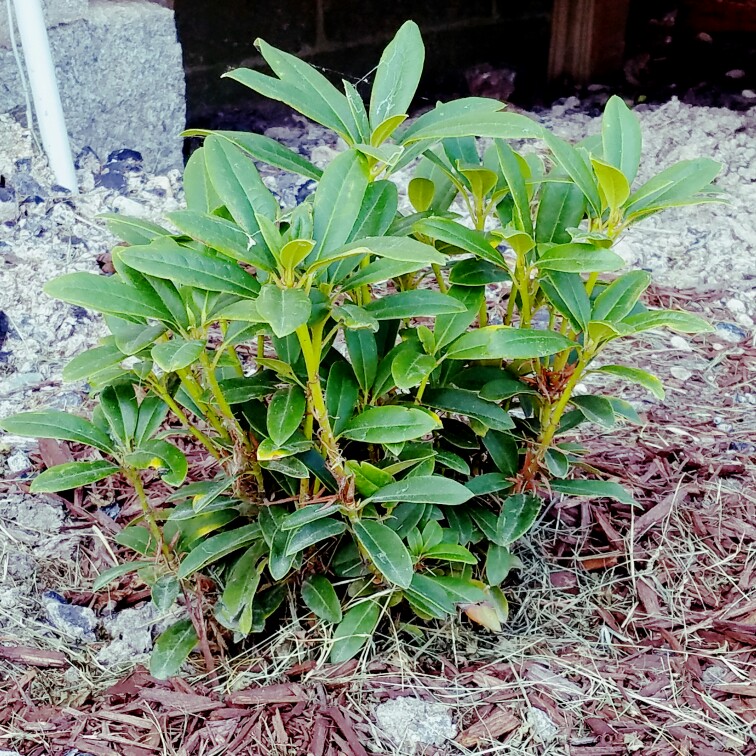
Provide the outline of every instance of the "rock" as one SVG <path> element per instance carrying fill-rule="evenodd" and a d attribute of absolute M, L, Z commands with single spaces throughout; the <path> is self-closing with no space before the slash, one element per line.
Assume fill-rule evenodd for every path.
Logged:
<path fill-rule="evenodd" d="M 746 89 L 741 92 L 741 96 L 745 98 L 746 99 L 756 99 L 756 92 L 750 89 Z"/>
<path fill-rule="evenodd" d="M 39 384 L 43 379 L 42 374 L 37 372 L 29 372 L 27 373 L 18 373 L 4 378 L 0 383 L 0 396 L 9 396 L 18 392 Z"/>
<path fill-rule="evenodd" d="M 456 736 L 456 729 L 446 705 L 439 703 L 426 701 L 410 696 L 389 700 L 375 708 L 375 715 L 380 727 L 395 743 L 403 748 L 405 752 L 413 753 L 417 744 L 440 745 Z"/>
<path fill-rule="evenodd" d="M 545 744 L 554 740 L 559 733 L 559 728 L 545 711 L 534 707 L 529 710 L 527 720 L 536 741 Z"/>
<path fill-rule="evenodd" d="M 128 182 L 126 176 L 122 173 L 118 171 L 112 171 L 106 169 L 95 178 L 95 186 L 99 186 L 116 191 L 123 194 L 128 188 Z"/>
<path fill-rule="evenodd" d="M 744 303 L 740 300 L 735 298 L 727 299 L 726 306 L 733 314 L 741 314 L 746 313 L 746 307 Z"/>
<path fill-rule="evenodd" d="M 98 662 L 105 666 L 113 666 L 122 665 L 133 661 L 135 657 L 143 656 L 151 652 L 153 644 L 153 632 L 161 616 L 153 603 L 147 602 L 136 608 L 129 608 L 115 614 L 111 617 L 103 619 L 103 626 L 106 632 L 113 640 L 99 651 L 96 657 Z"/>
<path fill-rule="evenodd" d="M 144 205 L 128 197 L 117 197 L 113 202 L 113 209 L 117 212 L 128 216 L 143 217 L 146 215 L 146 209 Z"/>
<path fill-rule="evenodd" d="M 716 335 L 730 343 L 738 343 L 748 338 L 748 334 L 740 327 L 733 323 L 725 322 L 721 322 L 716 325 Z"/>
<path fill-rule="evenodd" d="M 6 464 L 9 471 L 14 474 L 26 471 L 31 468 L 31 462 L 25 453 L 21 450 L 17 450 L 7 457 Z"/>
<path fill-rule="evenodd" d="M 670 346 L 674 349 L 681 351 L 688 352 L 692 352 L 693 350 L 691 346 L 687 340 L 681 336 L 675 335 L 670 338 Z"/>
<path fill-rule="evenodd" d="M 96 616 L 90 608 L 63 603 L 48 595 L 44 600 L 44 607 L 48 618 L 53 626 L 67 637 L 82 642 L 94 642 L 96 638 L 94 631 L 98 623 Z"/>
<path fill-rule="evenodd" d="M 733 69 L 726 72 L 725 76 L 731 79 L 735 79 L 736 80 L 744 78 L 746 76 L 746 72 L 741 69 Z"/>
<path fill-rule="evenodd" d="M 677 379 L 682 381 L 686 381 L 690 379 L 693 375 L 691 371 L 683 367 L 675 366 L 670 368 L 670 374 Z"/>

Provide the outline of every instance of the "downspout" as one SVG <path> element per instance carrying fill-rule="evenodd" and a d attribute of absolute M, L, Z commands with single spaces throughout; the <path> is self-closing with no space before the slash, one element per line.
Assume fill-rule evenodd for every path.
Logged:
<path fill-rule="evenodd" d="M 57 183 L 77 195 L 78 190 L 71 150 L 50 48 L 46 25 L 40 0 L 13 0 L 18 29 L 42 142 Z"/>

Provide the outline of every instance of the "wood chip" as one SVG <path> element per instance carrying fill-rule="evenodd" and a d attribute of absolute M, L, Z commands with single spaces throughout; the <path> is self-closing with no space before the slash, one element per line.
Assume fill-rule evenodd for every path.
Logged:
<path fill-rule="evenodd" d="M 45 650 L 24 646 L 4 646 L 0 645 L 0 657 L 9 661 L 22 664 L 39 667 L 54 668 L 60 668 L 69 666 L 69 662 L 63 654 L 59 652 L 51 650 Z"/>
<path fill-rule="evenodd" d="M 496 740 L 501 736 L 516 729 L 521 723 L 519 719 L 509 711 L 497 706 L 484 718 L 476 722 L 461 732 L 456 738 L 456 742 L 465 747 L 475 746 L 483 742 L 489 743 Z"/>

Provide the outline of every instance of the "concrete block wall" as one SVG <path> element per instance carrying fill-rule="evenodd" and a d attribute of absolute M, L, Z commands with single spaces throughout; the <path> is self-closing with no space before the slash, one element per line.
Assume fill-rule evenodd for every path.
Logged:
<path fill-rule="evenodd" d="M 127 148 L 141 152 L 149 170 L 162 171 L 182 166 L 182 141 L 179 135 L 185 125 L 185 88 L 181 47 L 177 40 L 173 11 L 165 3 L 146 0 L 46 0 L 46 20 L 65 115 L 73 149 L 77 151 L 86 146 L 91 147 L 103 161 L 111 151 Z M 25 110 L 23 88 L 18 65 L 10 48 L 5 2 L 0 4 L 0 112 L 20 113 Z"/>
<path fill-rule="evenodd" d="M 174 0 L 177 27 L 183 48 L 187 87 L 188 122 L 192 125 L 223 125 L 224 112 L 233 120 L 233 110 L 244 110 L 256 98 L 237 83 L 219 79 L 223 72 L 238 66 L 265 68 L 252 43 L 258 37 L 321 66 L 338 84 L 340 78 L 363 77 L 377 62 L 382 49 L 404 20 L 413 19 L 421 26 L 426 45 L 426 71 L 423 82 L 424 94 L 432 98 L 438 90 L 465 92 L 463 69 L 480 63 L 526 68 L 536 77 L 545 77 L 549 37 L 549 22 L 552 0 L 530 0 L 526 3 L 514 3 L 509 0 L 309 0 L 281 0 L 265 3 L 242 0 Z"/>

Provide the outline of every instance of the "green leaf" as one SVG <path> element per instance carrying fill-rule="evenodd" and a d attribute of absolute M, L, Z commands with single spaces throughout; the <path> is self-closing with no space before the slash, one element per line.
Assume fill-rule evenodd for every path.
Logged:
<path fill-rule="evenodd" d="M 549 472 L 553 477 L 560 478 L 564 478 L 569 473 L 570 467 L 570 460 L 568 456 L 560 450 L 552 447 L 548 449 L 545 454 L 544 461 Z"/>
<path fill-rule="evenodd" d="M 541 287 L 549 301 L 558 311 L 568 319 L 576 331 L 585 331 L 591 318 L 591 303 L 585 289 L 585 285 L 579 274 L 551 271 L 541 278 Z"/>
<path fill-rule="evenodd" d="M 301 460 L 293 456 L 287 456 L 269 460 L 263 463 L 263 468 L 281 473 L 286 476 L 300 480 L 309 478 L 309 469 Z"/>
<path fill-rule="evenodd" d="M 268 272 L 274 271 L 276 265 L 273 256 L 263 243 L 259 234 L 255 238 L 241 229 L 237 224 L 218 216 L 199 213 L 191 210 L 181 210 L 169 214 L 168 217 L 177 228 L 188 236 L 236 261 L 247 263 Z"/>
<path fill-rule="evenodd" d="M 620 276 L 602 291 L 596 298 L 591 316 L 592 321 L 600 321 L 619 322 L 632 311 L 642 294 L 651 282 L 651 275 L 645 271 L 637 270 L 628 272 Z"/>
<path fill-rule="evenodd" d="M 538 258 L 536 265 L 541 270 L 559 271 L 571 273 L 598 272 L 605 272 L 618 270 L 625 265 L 624 260 L 615 252 L 589 244 L 576 244 L 572 243 L 550 247 Z"/>
<path fill-rule="evenodd" d="M 242 404 L 252 399 L 265 397 L 273 393 L 276 383 L 275 377 L 271 371 L 263 370 L 251 376 L 238 378 L 231 378 L 219 381 L 219 386 L 228 404 Z"/>
<path fill-rule="evenodd" d="M 158 611 L 162 612 L 166 612 L 170 610 L 180 591 L 180 582 L 172 575 L 162 575 L 151 588 L 151 599 Z"/>
<path fill-rule="evenodd" d="M 43 288 L 46 294 L 62 301 L 99 312 L 138 318 L 150 318 L 172 322 L 173 318 L 163 302 L 154 291 L 150 292 L 145 289 L 138 289 L 121 281 L 116 277 L 107 277 L 89 273 L 79 272 L 62 275 L 46 283 Z"/>
<path fill-rule="evenodd" d="M 325 504 L 316 504 L 308 505 L 286 516 L 281 523 L 281 529 L 285 531 L 296 529 L 311 522 L 313 522 L 339 512 L 339 506 L 330 502 Z"/>
<path fill-rule="evenodd" d="M 311 310 L 311 300 L 303 290 L 299 289 L 280 288 L 274 284 L 264 284 L 256 301 L 257 312 L 270 326 L 276 336 L 280 338 L 287 336 L 306 323 L 310 316 Z"/>
<path fill-rule="evenodd" d="M 286 549 L 286 556 L 293 556 L 321 541 L 341 535 L 347 528 L 344 522 L 330 518 L 324 518 L 307 523 L 296 530 L 289 531 L 289 540 Z"/>
<path fill-rule="evenodd" d="M 483 438 L 483 443 L 500 473 L 512 478 L 516 475 L 519 469 L 519 449 L 517 441 L 513 436 L 493 430 L 489 430 Z"/>
<path fill-rule="evenodd" d="M 354 657 L 372 636 L 380 618 L 381 612 L 381 607 L 376 601 L 368 599 L 353 607 L 346 612 L 342 620 L 335 629 L 329 660 L 334 664 L 342 663 Z"/>
<path fill-rule="evenodd" d="M 542 502 L 539 497 L 528 494 L 516 494 L 506 498 L 503 503 L 502 508 L 497 521 L 495 542 L 501 546 L 506 546 L 520 538 L 531 528 L 540 510 Z"/>
<path fill-rule="evenodd" d="M 530 213 L 530 201 L 527 190 L 526 181 L 516 154 L 506 142 L 497 139 L 495 145 L 499 168 L 507 184 L 514 203 L 514 227 L 532 236 L 533 232 L 533 225 Z"/>
<path fill-rule="evenodd" d="M 424 558 L 429 559 L 433 559 L 465 564 L 477 564 L 477 558 L 465 547 L 457 544 L 443 543 L 443 542 L 424 550 Z"/>
<path fill-rule="evenodd" d="M 585 395 L 581 396 L 572 396 L 571 403 L 580 410 L 588 421 L 596 423 L 608 428 L 615 426 L 615 414 L 611 404 L 608 399 L 598 396 Z"/>
<path fill-rule="evenodd" d="M 440 421 L 432 415 L 419 409 L 395 406 L 370 407 L 350 421 L 341 435 L 346 438 L 371 444 L 401 443 L 419 438 L 441 427 Z"/>
<path fill-rule="evenodd" d="M 365 392 L 369 391 L 372 386 L 376 376 L 378 365 L 378 350 L 375 335 L 369 330 L 362 329 L 358 330 L 347 330 L 344 335 L 349 356 L 353 370 L 361 389 Z"/>
<path fill-rule="evenodd" d="M 238 69 L 224 75 L 240 82 L 267 97 L 284 102 L 308 117 L 337 132 L 348 141 L 358 141 L 359 137 L 349 107 L 347 99 L 321 74 L 309 64 L 258 39 L 254 43 L 264 58 L 279 78 L 277 79 L 246 69 Z"/>
<path fill-rule="evenodd" d="M 356 254 L 371 254 L 389 260 L 406 263 L 416 263 L 422 266 L 435 263 L 443 265 L 446 261 L 446 256 L 430 245 L 405 236 L 399 237 L 386 236 L 382 237 L 369 237 L 351 242 L 338 250 L 339 254 L 345 254 L 349 252 Z"/>
<path fill-rule="evenodd" d="M 458 299 L 466 308 L 464 313 L 438 316 L 435 321 L 434 326 L 435 347 L 437 351 L 446 346 L 464 333 L 477 316 L 485 298 L 485 292 L 483 287 L 473 287 L 453 285 L 448 290 L 448 295 Z"/>
<path fill-rule="evenodd" d="M 440 292 L 426 289 L 418 289 L 391 294 L 372 301 L 363 308 L 376 320 L 400 319 L 418 317 L 428 317 L 443 314 L 451 314 L 465 311 L 465 306 L 454 298 Z"/>
<path fill-rule="evenodd" d="M 486 595 L 480 582 L 459 577 L 445 576 L 429 576 L 429 579 L 444 588 L 451 601 L 455 604 L 466 604 L 477 603 L 485 600 Z"/>
<path fill-rule="evenodd" d="M 481 398 L 474 392 L 461 389 L 440 388 L 438 389 L 427 389 L 423 396 L 423 405 L 447 412 L 466 416 L 477 420 L 490 428 L 501 431 L 513 428 L 514 424 L 508 414 L 498 405 Z"/>
<path fill-rule="evenodd" d="M 262 555 L 264 546 L 260 544 L 255 544 L 244 552 L 236 561 L 229 572 L 225 582 L 225 586 L 219 602 L 216 606 L 216 616 L 225 626 L 238 631 L 245 635 L 251 631 L 253 618 L 253 606 L 256 592 L 260 582 L 260 573 L 257 562 Z"/>
<path fill-rule="evenodd" d="M 427 503 L 450 506 L 461 505 L 473 496 L 466 487 L 456 481 L 439 475 L 412 476 L 389 484 L 381 488 L 369 497 L 364 503 L 393 502 Z"/>
<path fill-rule="evenodd" d="M 418 350 L 406 349 L 397 353 L 391 364 L 391 372 L 396 386 L 403 390 L 407 390 L 420 384 L 422 380 L 428 377 L 437 366 L 437 362 L 435 358 Z"/>
<path fill-rule="evenodd" d="M 645 388 L 657 398 L 663 400 L 665 396 L 664 386 L 659 378 L 644 370 L 631 367 L 616 365 L 606 365 L 597 369 L 596 372 L 602 372 L 617 376 L 636 384 L 640 385 Z"/>
<path fill-rule="evenodd" d="M 187 207 L 191 210 L 206 213 L 211 213 L 221 206 L 222 202 L 218 196 L 210 180 L 206 166 L 204 148 L 200 147 L 192 153 L 187 162 L 184 170 L 183 183 Z"/>
<path fill-rule="evenodd" d="M 224 139 L 211 135 L 206 138 L 204 145 L 207 170 L 214 187 L 225 206 L 233 218 L 246 233 L 256 235 L 261 230 L 255 215 L 261 215 L 270 219 L 275 219 L 278 212 L 278 202 L 265 185 L 253 161 L 232 143 Z"/>
<path fill-rule="evenodd" d="M 66 412 L 55 410 L 19 413 L 0 420 L 0 428 L 11 434 L 34 438 L 47 438 L 72 441 L 94 447 L 106 453 L 113 453 L 114 448 L 110 438 L 105 432 L 89 421 L 75 415 Z"/>
<path fill-rule="evenodd" d="M 301 591 L 303 602 L 315 615 L 324 620 L 333 623 L 339 623 L 342 619 L 342 611 L 338 598 L 331 582 L 325 577 L 321 575 L 311 575 L 303 581 Z"/>
<path fill-rule="evenodd" d="M 601 214 L 601 202 L 597 182 L 593 173 L 578 150 L 563 140 L 557 137 L 548 131 L 543 131 L 543 138 L 553 155 L 556 161 L 570 177 L 583 193 L 593 211 L 593 215 L 598 218 Z"/>
<path fill-rule="evenodd" d="M 630 185 L 627 179 L 621 170 L 596 158 L 592 157 L 591 163 L 598 180 L 600 190 L 606 205 L 611 211 L 617 211 L 626 201 L 630 194 Z"/>
<path fill-rule="evenodd" d="M 117 347 L 115 341 L 112 337 L 103 340 L 100 346 L 85 350 L 72 359 L 64 368 L 62 375 L 64 382 L 73 382 L 85 379 L 112 368 L 120 366 L 125 357 L 124 353 Z"/>
<path fill-rule="evenodd" d="M 267 427 L 271 439 L 276 446 L 283 446 L 299 427 L 304 417 L 306 406 L 306 399 L 303 391 L 298 385 L 292 385 L 276 392 L 273 396 L 268 407 L 267 416 Z"/>
<path fill-rule="evenodd" d="M 259 521 L 263 536 L 270 550 L 268 567 L 271 577 L 276 581 L 282 580 L 288 573 L 294 561 L 294 555 L 288 555 L 286 551 L 293 533 L 283 530 L 282 526 L 287 514 L 287 509 L 282 506 L 267 506 L 260 509 Z"/>
<path fill-rule="evenodd" d="M 550 243 L 561 244 L 569 242 L 571 237 L 567 229 L 578 227 L 583 218 L 585 210 L 585 196 L 578 186 L 570 181 L 546 182 L 541 189 L 535 228 L 535 239 L 538 244 Z"/>
<path fill-rule="evenodd" d="M 654 310 L 626 317 L 622 322 L 633 329 L 634 333 L 660 328 L 667 328 L 674 331 L 685 333 L 694 333 L 709 332 L 714 330 L 707 321 L 700 317 L 683 311 L 663 310 Z"/>
<path fill-rule="evenodd" d="M 313 204 L 314 212 L 313 236 L 317 243 L 313 253 L 314 260 L 319 259 L 326 253 L 339 248 L 347 242 L 360 212 L 369 181 L 366 159 L 352 149 L 339 155 L 329 164 L 322 177 L 314 194 Z"/>
<path fill-rule="evenodd" d="M 520 560 L 507 548 L 491 542 L 488 547 L 485 566 L 485 574 L 489 585 L 496 586 L 500 585 L 506 578 L 513 567 L 521 566 Z"/>
<path fill-rule="evenodd" d="M 115 565 L 101 572 L 95 579 L 91 588 L 95 592 L 102 590 L 105 586 L 124 575 L 131 573 L 146 565 L 151 565 L 153 562 L 143 561 L 133 561 Z"/>
<path fill-rule="evenodd" d="M 505 265 L 504 259 L 499 251 L 491 243 L 486 233 L 468 228 L 449 218 L 427 218 L 417 221 L 413 226 L 415 233 L 424 235 L 432 239 L 446 243 L 465 251 L 473 254 L 477 257 L 488 261 L 500 267 Z"/>
<path fill-rule="evenodd" d="M 468 258 L 455 263 L 451 268 L 449 276 L 449 282 L 460 286 L 473 287 L 484 286 L 488 284 L 509 281 L 511 277 L 503 262 L 499 265 L 495 265 L 488 261 L 475 258 Z"/>
<path fill-rule="evenodd" d="M 413 21 L 407 21 L 401 27 L 394 38 L 385 49 L 380 59 L 372 89 L 370 104 L 370 123 L 374 130 L 387 119 L 407 113 L 418 85 L 424 64 L 424 47 L 418 26 Z"/>
<path fill-rule="evenodd" d="M 97 217 L 105 220 L 108 228 L 113 235 L 125 241 L 129 244 L 138 245 L 149 243 L 152 239 L 161 236 L 169 236 L 170 232 L 161 226 L 145 219 L 125 216 L 118 213 L 102 213 Z"/>
<path fill-rule="evenodd" d="M 164 440 L 155 439 L 144 442 L 133 454 L 146 457 L 144 467 L 160 468 L 162 480 L 172 486 L 179 486 L 184 482 L 188 469 L 188 464 L 185 456 L 181 450 Z M 129 461 L 130 454 L 126 459 Z"/>
<path fill-rule="evenodd" d="M 432 180 L 417 176 L 409 181 L 408 190 L 408 197 L 414 209 L 418 212 L 423 212 L 429 209 L 432 204 L 435 192 L 435 187 Z"/>
<path fill-rule="evenodd" d="M 538 392 L 510 375 L 503 371 L 498 371 L 502 374 L 500 376 L 485 382 L 478 392 L 481 398 L 496 402 L 505 400 L 522 394 L 538 396 Z M 457 381 L 461 387 L 461 381 Z"/>
<path fill-rule="evenodd" d="M 411 585 L 405 592 L 407 599 L 414 610 L 421 616 L 432 618 L 443 619 L 449 616 L 455 609 L 454 603 L 447 590 L 428 576 L 418 573 L 413 576 Z"/>
<path fill-rule="evenodd" d="M 171 239 L 158 239 L 148 246 L 130 247 L 124 250 L 120 255 L 125 264 L 142 273 L 162 279 L 168 279 L 174 283 L 212 291 L 224 292 L 244 297 L 255 297 L 259 289 L 259 285 L 255 279 L 235 263 L 219 256 L 180 246 Z"/>
<path fill-rule="evenodd" d="M 681 161 L 662 171 L 644 184 L 630 196 L 625 208 L 626 217 L 633 215 L 646 215 L 669 206 L 677 206 L 688 203 L 695 204 L 697 200 L 697 193 L 708 188 L 721 170 L 722 164 L 708 158 L 697 158 L 699 159 Z"/>
<path fill-rule="evenodd" d="M 553 480 L 550 484 L 552 490 L 570 496 L 580 496 L 589 497 L 610 498 L 631 506 L 637 503 L 628 490 L 619 484 L 609 481 L 576 479 L 574 480 Z"/>
<path fill-rule="evenodd" d="M 615 95 L 610 98 L 605 107 L 602 119 L 602 136 L 603 159 L 622 172 L 631 184 L 636 177 L 640 161 L 642 142 L 641 128 L 638 119 L 621 98 Z"/>
<path fill-rule="evenodd" d="M 257 133 L 230 131 L 212 131 L 204 129 L 188 129 L 181 134 L 186 137 L 212 135 L 226 140 L 235 145 L 254 159 L 289 172 L 300 175 L 316 180 L 320 179 L 323 172 L 298 153 L 288 149 L 272 138 Z"/>
<path fill-rule="evenodd" d="M 220 559 L 242 548 L 247 546 L 260 537 L 260 526 L 256 524 L 250 524 L 208 538 L 192 550 L 182 561 L 177 574 L 179 579 L 185 579 L 195 572 Z"/>
<path fill-rule="evenodd" d="M 379 324 L 377 319 L 371 315 L 364 308 L 346 303 L 345 304 L 335 307 L 332 312 L 334 319 L 343 324 L 345 328 L 358 330 L 363 329 L 369 330 L 375 333 L 379 330 Z"/>
<path fill-rule="evenodd" d="M 151 351 L 151 356 L 155 363 L 164 371 L 170 373 L 185 368 L 197 361 L 204 350 L 205 346 L 204 342 L 197 340 L 188 340 L 174 336 L 173 340 L 156 344 Z"/>
<path fill-rule="evenodd" d="M 136 432 L 139 408 L 136 398 L 133 385 L 129 384 L 119 384 L 105 387 L 100 394 L 100 407 L 110 429 L 111 435 L 125 447 L 129 445 Z"/>
<path fill-rule="evenodd" d="M 514 485 L 511 477 L 499 472 L 491 472 L 471 477 L 465 484 L 468 489 L 476 496 L 484 496 L 509 489 Z"/>
<path fill-rule="evenodd" d="M 388 527 L 374 520 L 363 519 L 354 522 L 352 526 L 356 536 L 376 568 L 388 581 L 402 588 L 409 588 L 413 575 L 413 566 L 411 557 L 406 547 L 398 535 Z"/>
<path fill-rule="evenodd" d="M 191 619 L 182 619 L 172 625 L 157 638 L 150 660 L 150 674 L 157 679 L 167 679 L 177 674 L 193 649 L 198 644 L 198 638 Z"/>
<path fill-rule="evenodd" d="M 69 490 L 85 486 L 119 472 L 119 467 L 104 460 L 73 462 L 60 464 L 45 470 L 32 481 L 30 489 L 32 493 L 49 493 Z"/>
<path fill-rule="evenodd" d="M 351 418 L 358 401 L 359 393 L 359 386 L 350 365 L 342 360 L 333 364 L 329 372 L 326 387 L 326 407 L 332 423 L 332 428 L 334 435 L 338 436 Z"/>
<path fill-rule="evenodd" d="M 569 339 L 558 333 L 551 331 L 501 326 L 487 326 L 462 335 L 449 346 L 446 355 L 448 359 L 477 360 L 502 359 L 510 360 L 517 359 L 529 359 L 551 355 L 575 346 Z"/>

